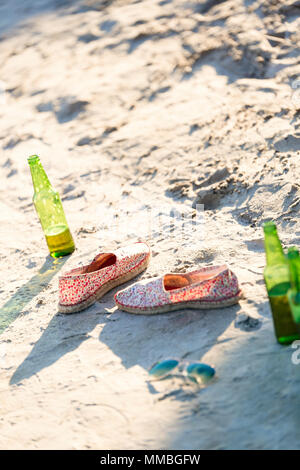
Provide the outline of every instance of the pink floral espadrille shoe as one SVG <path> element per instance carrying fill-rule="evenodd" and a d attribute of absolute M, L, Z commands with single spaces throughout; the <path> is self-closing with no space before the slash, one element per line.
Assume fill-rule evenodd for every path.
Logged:
<path fill-rule="evenodd" d="M 119 285 L 126 282 L 145 270 L 150 260 L 150 248 L 146 243 L 138 242 L 125 247 L 119 248 L 113 253 L 101 253 L 96 256 L 91 264 L 71 270 L 63 275 L 59 279 L 59 301 L 58 310 L 62 313 L 71 313 L 78 312 L 88 307 L 101 298 L 105 293 Z"/>
<path fill-rule="evenodd" d="M 127 312 L 141 314 L 151 314 L 162 313 L 185 308 L 206 309 L 224 307 L 232 305 L 238 302 L 242 295 L 236 275 L 225 265 L 219 266 L 205 267 L 201 269 L 184 274 L 180 273 L 168 274 L 162 277 L 139 282 L 119 292 L 115 296 L 115 300 L 118 307 Z"/>

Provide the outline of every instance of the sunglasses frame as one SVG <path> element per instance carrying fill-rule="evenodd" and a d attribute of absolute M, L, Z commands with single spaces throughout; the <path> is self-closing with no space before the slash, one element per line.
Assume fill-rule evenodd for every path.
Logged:
<path fill-rule="evenodd" d="M 188 372 L 188 367 L 194 364 L 196 366 L 204 366 L 209 369 L 213 371 L 212 377 L 205 377 L 204 374 L 202 375 L 199 374 L 199 378 L 201 378 L 201 382 L 206 382 L 212 379 L 215 375 L 215 367 L 204 363 L 193 361 L 189 361 L 183 360 L 176 358 L 169 358 L 160 361 L 156 361 L 149 369 L 148 372 L 151 377 L 153 381 L 162 380 L 172 375 L 177 375 L 173 372 L 177 371 L 186 378 L 187 378 L 193 382 L 199 384 L 198 380 L 195 376 Z M 178 363 L 167 372 L 158 377 L 152 376 L 151 371 L 154 367 L 162 363 L 169 361 L 175 361 Z"/>

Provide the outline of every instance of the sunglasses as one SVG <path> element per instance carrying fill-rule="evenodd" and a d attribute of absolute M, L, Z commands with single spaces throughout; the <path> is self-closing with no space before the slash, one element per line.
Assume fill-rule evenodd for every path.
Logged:
<path fill-rule="evenodd" d="M 215 369 L 212 367 L 206 364 L 198 362 L 186 362 L 175 359 L 168 359 L 161 361 L 157 362 L 149 369 L 149 374 L 153 379 L 158 380 L 163 379 L 175 372 L 181 373 L 187 377 L 194 382 L 199 383 L 205 383 L 212 379 L 215 374 Z"/>

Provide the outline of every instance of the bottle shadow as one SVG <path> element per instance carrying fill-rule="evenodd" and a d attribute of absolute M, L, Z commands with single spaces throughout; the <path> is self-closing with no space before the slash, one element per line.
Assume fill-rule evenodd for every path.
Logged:
<path fill-rule="evenodd" d="M 27 283 L 20 287 L 6 303 L 0 308 L 0 334 L 2 334 L 7 327 L 18 317 L 26 305 L 45 288 L 60 269 L 61 269 L 69 257 L 59 258 L 53 258 L 48 254 L 43 265 L 39 270 Z"/>

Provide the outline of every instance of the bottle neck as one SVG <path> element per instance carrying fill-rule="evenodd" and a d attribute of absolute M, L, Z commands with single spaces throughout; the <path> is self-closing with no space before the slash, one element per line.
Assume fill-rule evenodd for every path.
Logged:
<path fill-rule="evenodd" d="M 294 301 L 296 304 L 300 304 L 300 257 L 298 256 L 299 257 L 289 260 L 290 273 L 291 279 L 291 286 L 295 293 Z"/>
<path fill-rule="evenodd" d="M 283 250 L 278 236 L 276 230 L 273 231 L 273 232 L 265 234 L 265 248 L 267 265 L 271 266 L 272 265 L 276 265 L 286 263 L 286 259 Z"/>
<path fill-rule="evenodd" d="M 36 193 L 46 188 L 51 188 L 51 184 L 43 167 L 39 159 L 29 162 L 32 179 L 35 192 Z"/>
<path fill-rule="evenodd" d="M 293 259 L 294 276 L 294 280 L 295 286 L 294 286 L 297 292 L 300 293 L 300 259 L 298 256 L 294 261 Z"/>
<path fill-rule="evenodd" d="M 293 289 L 297 289 L 298 280 L 297 277 L 298 277 L 297 270 L 297 265 L 295 261 L 295 259 L 289 259 L 289 266 L 290 278 L 291 286 Z"/>

